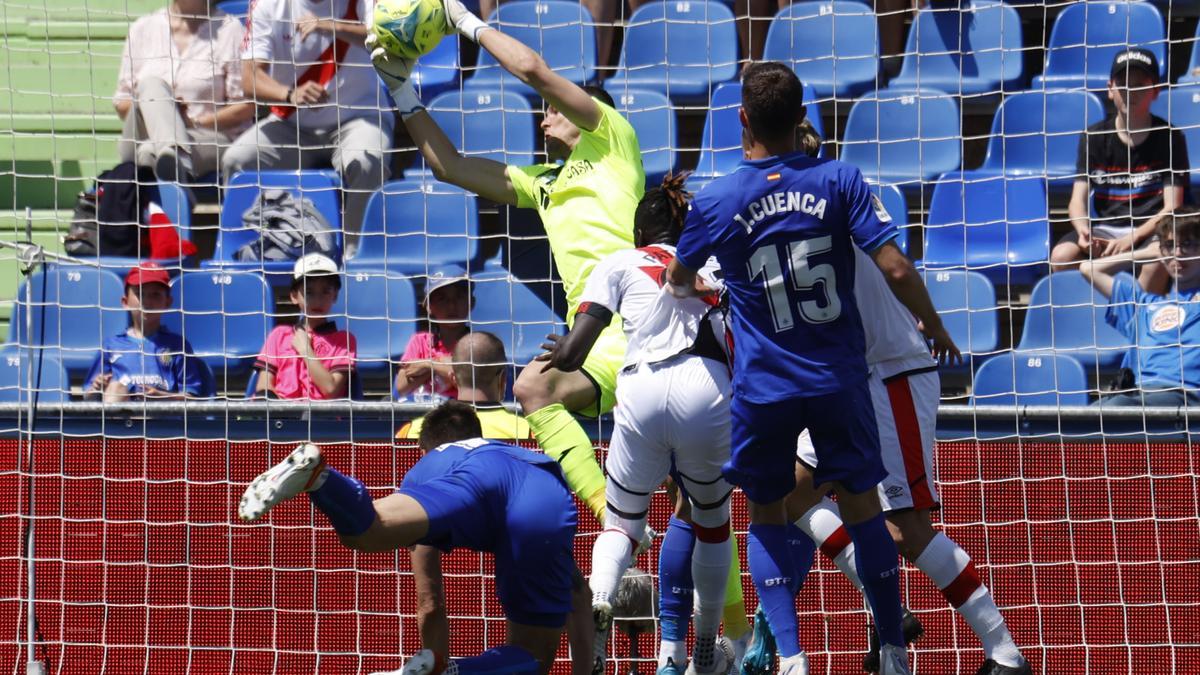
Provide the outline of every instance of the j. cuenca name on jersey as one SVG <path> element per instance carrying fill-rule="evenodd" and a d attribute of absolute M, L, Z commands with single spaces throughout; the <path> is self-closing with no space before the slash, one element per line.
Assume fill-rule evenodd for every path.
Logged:
<path fill-rule="evenodd" d="M 818 198 L 812 194 L 792 191 L 768 194 L 749 204 L 744 213 L 734 216 L 734 220 L 745 229 L 747 233 L 751 232 L 755 226 L 768 217 L 797 211 L 823 219 L 825 214 L 827 202 L 826 198 Z"/>

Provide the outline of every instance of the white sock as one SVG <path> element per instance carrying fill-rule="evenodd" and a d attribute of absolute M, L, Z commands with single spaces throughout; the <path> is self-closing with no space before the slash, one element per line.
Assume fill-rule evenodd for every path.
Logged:
<path fill-rule="evenodd" d="M 709 671 L 714 664 L 716 639 L 724 607 L 725 593 L 731 559 L 730 547 L 732 542 L 727 538 L 720 542 L 705 542 L 697 540 L 693 549 L 692 570 L 696 601 L 696 610 L 694 619 L 695 641 L 692 659 L 700 670 Z"/>
<path fill-rule="evenodd" d="M 864 590 L 863 584 L 857 572 L 854 557 L 855 548 L 841 518 L 836 504 L 826 496 L 815 506 L 795 521 L 795 524 L 815 542 L 822 553 L 829 557 L 860 593 Z"/>
<path fill-rule="evenodd" d="M 660 642 L 657 668 L 666 667 L 668 659 L 673 660 L 674 664 L 680 668 L 685 668 L 687 661 L 686 643 L 683 641 L 672 641 L 664 640 Z"/>
<path fill-rule="evenodd" d="M 929 577 L 943 593 L 947 600 L 963 617 L 981 641 L 986 657 L 994 660 L 1001 665 L 1015 667 L 1024 661 L 990 592 L 976 573 L 968 553 L 939 531 L 913 564 Z"/>
<path fill-rule="evenodd" d="M 597 538 L 594 544 L 592 556 L 592 574 L 588 582 L 593 594 L 593 604 L 599 601 L 609 602 L 616 593 L 622 576 L 631 563 L 633 546 L 633 542 L 624 532 L 613 529 L 606 529 Z"/>

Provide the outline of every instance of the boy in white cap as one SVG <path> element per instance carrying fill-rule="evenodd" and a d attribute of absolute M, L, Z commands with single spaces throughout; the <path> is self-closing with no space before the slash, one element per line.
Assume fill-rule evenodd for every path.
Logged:
<path fill-rule="evenodd" d="M 286 399 L 329 399 L 346 397 L 349 387 L 349 379 L 356 360 L 356 339 L 348 331 L 340 330 L 328 316 L 342 286 L 336 262 L 322 254 L 312 253 L 298 259 L 294 267 L 290 297 L 300 310 L 300 318 L 296 323 L 277 326 L 269 335 L 253 367 L 260 372 L 256 393 Z"/>

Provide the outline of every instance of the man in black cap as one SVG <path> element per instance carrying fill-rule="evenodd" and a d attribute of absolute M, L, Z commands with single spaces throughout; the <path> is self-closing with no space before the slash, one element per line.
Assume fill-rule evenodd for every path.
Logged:
<path fill-rule="evenodd" d="M 1073 269 L 1081 259 L 1105 257 L 1122 253 L 1147 245 L 1154 239 L 1156 224 L 1183 203 L 1188 184 L 1189 164 L 1184 136 L 1164 120 L 1151 114 L 1149 110 L 1159 91 L 1159 63 L 1154 53 L 1144 48 L 1130 48 L 1118 53 L 1114 59 L 1108 84 L 1108 97 L 1115 111 L 1101 122 L 1091 126 L 1080 140 L 1075 180 L 1069 207 L 1072 230 L 1055 245 L 1051 257 L 1054 270 Z M 1144 265 L 1139 277 L 1143 288 L 1150 290 L 1166 285 L 1168 275 L 1160 262 Z M 1089 209 L 1089 192 L 1093 208 Z"/>

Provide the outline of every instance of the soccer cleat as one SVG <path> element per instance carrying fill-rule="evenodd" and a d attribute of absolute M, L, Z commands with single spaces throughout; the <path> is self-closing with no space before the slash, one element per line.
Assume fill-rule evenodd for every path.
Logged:
<path fill-rule="evenodd" d="M 716 640 L 713 667 L 709 670 L 700 670 L 696 665 L 694 657 L 686 670 L 685 675 L 728 675 L 732 672 L 734 652 L 731 642 L 727 637 L 722 636 Z"/>
<path fill-rule="evenodd" d="M 863 660 L 863 670 L 869 673 L 880 673 L 880 641 L 876 628 L 872 625 L 870 629 L 870 650 Z M 920 638 L 923 634 L 923 627 L 918 619 L 905 607 L 903 610 L 902 627 L 903 636 L 906 644 L 911 644 Z"/>
<path fill-rule="evenodd" d="M 879 675 L 912 675 L 908 663 L 907 652 L 904 647 L 892 645 L 885 645 L 881 648 L 880 655 L 881 661 Z"/>
<path fill-rule="evenodd" d="M 658 668 L 655 675 L 682 675 L 678 667 L 672 658 L 668 658 L 667 663 L 663 666 Z"/>
<path fill-rule="evenodd" d="M 633 553 L 633 558 L 636 559 L 651 548 L 654 540 L 658 535 L 654 529 L 647 525 L 641 538 Z"/>
<path fill-rule="evenodd" d="M 593 618 L 595 634 L 594 641 L 594 655 L 592 675 L 604 675 L 606 666 L 608 637 L 612 626 L 613 614 L 612 604 L 608 602 L 600 601 L 593 603 Z"/>
<path fill-rule="evenodd" d="M 776 657 L 777 647 L 763 609 L 760 605 L 755 611 L 752 635 L 749 646 L 745 651 L 740 668 L 741 675 L 773 675 Z"/>
<path fill-rule="evenodd" d="M 1027 660 L 1023 661 L 1020 666 L 1008 666 L 1000 664 L 992 659 L 986 659 L 975 675 L 1032 675 L 1032 670 Z"/>
<path fill-rule="evenodd" d="M 802 652 L 798 654 L 781 660 L 779 671 L 780 675 L 809 675 L 809 661 L 806 653 Z"/>
<path fill-rule="evenodd" d="M 304 443 L 293 450 L 286 459 L 262 473 L 252 481 L 243 494 L 238 507 L 238 514 L 241 519 L 251 521 L 262 517 L 266 512 L 279 503 L 311 489 L 326 466 L 319 447 L 310 443 Z"/>
<path fill-rule="evenodd" d="M 753 634 L 751 630 L 747 630 L 740 638 L 729 638 L 733 649 L 733 660 L 731 672 L 740 674 L 743 661 L 752 636 Z"/>

